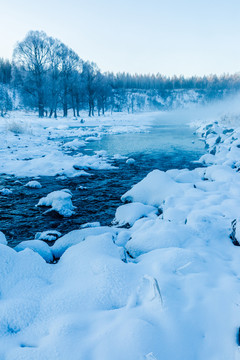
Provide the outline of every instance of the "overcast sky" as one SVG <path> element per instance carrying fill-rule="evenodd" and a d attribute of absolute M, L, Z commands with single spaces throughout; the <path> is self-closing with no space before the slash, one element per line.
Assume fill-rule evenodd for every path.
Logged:
<path fill-rule="evenodd" d="M 0 26 L 1 39 L 0 44 L 0 57 L 11 57 L 14 46 L 16 42 L 23 39 L 29 30 L 43 30 L 49 35 L 60 39 L 78 53 L 83 59 L 96 62 L 102 71 L 124 71 L 134 73 L 155 73 L 159 72 L 166 75 L 181 74 L 188 76 L 196 74 L 200 75 L 214 73 L 232 73 L 240 71 L 240 0 L 104 0 L 0 0 L 1 17 Z"/>

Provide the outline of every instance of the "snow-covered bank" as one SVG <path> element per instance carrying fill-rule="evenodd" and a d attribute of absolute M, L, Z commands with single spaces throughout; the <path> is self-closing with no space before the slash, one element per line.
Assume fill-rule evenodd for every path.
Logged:
<path fill-rule="evenodd" d="M 229 236 L 233 232 L 232 221 L 239 218 L 240 177 L 238 168 L 240 129 L 235 125 L 222 122 L 199 125 L 199 133 L 209 146 L 209 154 L 201 159 L 210 165 L 205 168 L 198 168 L 192 171 L 184 170 L 154 171 L 122 196 L 122 201 L 128 202 L 117 209 L 113 227 L 102 227 L 97 224 L 74 231 L 58 239 L 53 246 L 46 246 L 37 238 L 29 250 L 26 242 L 14 250 L 6 246 L 4 235 L 0 251 L 0 359 L 8 360 L 19 359 L 30 360 L 34 359 L 123 360 L 159 360 L 163 359 L 180 360 L 223 360 L 240 358 L 236 339 L 240 322 L 239 303 L 240 299 L 239 264 L 240 248 L 233 245 Z M 61 260 L 56 264 L 48 264 L 52 256 Z M 238 239 L 239 228 L 237 224 L 233 235 Z"/>
<path fill-rule="evenodd" d="M 79 118 L 39 119 L 36 115 L 19 112 L 12 112 L 10 118 L 2 119 L 0 126 L 0 134 L 1 138 L 0 147 L 0 173 L 12 174 L 19 177 L 40 175 L 45 176 L 65 175 L 71 177 L 85 175 L 80 169 L 112 169 L 113 165 L 111 163 L 113 159 L 109 159 L 106 154 L 100 153 L 91 156 L 82 153 L 82 150 L 92 141 L 101 139 L 102 136 L 106 134 L 134 133 L 147 131 L 147 127 L 156 113 L 140 114 L 122 114 L 122 113 L 93 118 L 85 117 L 83 119 Z"/>

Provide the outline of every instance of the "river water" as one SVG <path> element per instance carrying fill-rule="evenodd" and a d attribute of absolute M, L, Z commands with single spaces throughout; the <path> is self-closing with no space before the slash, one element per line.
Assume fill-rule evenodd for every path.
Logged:
<path fill-rule="evenodd" d="M 34 239 L 36 233 L 52 229 L 57 230 L 63 234 L 79 228 L 81 224 L 98 221 L 103 225 L 110 225 L 114 217 L 116 208 L 121 204 L 120 197 L 133 185 L 140 181 L 151 171 L 155 169 L 166 170 L 176 168 L 185 168 L 192 169 L 200 165 L 196 162 L 205 151 L 204 145 L 187 125 L 174 121 L 166 124 L 158 122 L 149 127 L 149 132 L 141 133 L 129 133 L 114 135 L 104 135 L 101 140 L 88 143 L 84 150 L 85 154 L 92 154 L 96 151 L 105 150 L 110 157 L 116 154 L 136 159 L 134 165 L 128 165 L 125 159 L 114 159 L 113 164 L 118 168 L 110 170 L 90 170 L 91 176 L 61 179 L 57 177 L 39 177 L 39 182 L 44 186 L 40 189 L 32 189 L 22 186 L 33 178 L 19 178 L 5 175 L 0 177 L 0 187 L 8 187 L 14 192 L 7 196 L 0 196 L 0 230 L 5 233 L 10 246 L 14 246 L 24 240 Z M 77 207 L 75 215 L 70 218 L 63 218 L 53 212 L 44 215 L 46 208 L 35 207 L 40 198 L 55 190 L 59 190 L 67 187 L 73 194 L 72 203 Z"/>

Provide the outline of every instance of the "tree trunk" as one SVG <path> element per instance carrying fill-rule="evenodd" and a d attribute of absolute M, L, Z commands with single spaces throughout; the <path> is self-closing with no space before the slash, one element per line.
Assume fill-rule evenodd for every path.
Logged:
<path fill-rule="evenodd" d="M 67 117 L 68 114 L 67 103 L 64 102 L 63 107 L 63 116 L 66 117 Z"/>
<path fill-rule="evenodd" d="M 42 118 L 44 117 L 44 108 L 43 104 L 39 104 L 38 108 L 39 106 L 39 117 Z"/>
<path fill-rule="evenodd" d="M 63 101 L 63 116 L 66 117 L 67 117 L 68 113 L 68 109 L 67 94 L 67 90 L 66 86 L 64 90 Z"/>

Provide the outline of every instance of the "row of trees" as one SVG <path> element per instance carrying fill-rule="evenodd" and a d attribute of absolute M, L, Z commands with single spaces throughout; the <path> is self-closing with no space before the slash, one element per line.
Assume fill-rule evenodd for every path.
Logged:
<path fill-rule="evenodd" d="M 20 103 L 26 108 L 37 109 L 40 117 L 47 115 L 57 117 L 58 111 L 62 110 L 64 116 L 68 116 L 68 110 L 72 108 L 74 116 L 79 116 L 82 109 L 88 109 L 89 116 L 93 116 L 96 108 L 99 115 L 107 109 L 114 111 L 121 111 L 125 108 L 132 112 L 136 106 L 140 109 L 145 104 L 146 95 L 153 105 L 159 95 L 164 99 L 168 96 L 169 91 L 176 90 L 192 89 L 206 92 L 221 91 L 228 89 L 240 90 L 240 74 L 218 76 L 213 75 L 201 77 L 184 78 L 183 76 L 165 77 L 159 74 L 155 75 L 145 75 L 121 73 L 116 74 L 110 73 L 102 74 L 96 64 L 83 61 L 75 52 L 60 41 L 48 36 L 45 32 L 35 31 L 30 31 L 22 42 L 18 42 L 14 50 L 12 63 L 7 60 L 0 59 L 0 110 L 2 114 L 6 109 L 11 107 L 11 99 L 9 95 L 9 88 L 15 91 L 20 99 Z"/>
<path fill-rule="evenodd" d="M 79 116 L 79 111 L 87 102 L 89 110 L 89 116 L 94 115 L 94 110 L 96 102 L 99 110 L 105 111 L 105 100 L 109 90 L 104 77 L 94 63 L 84 62 L 81 59 L 74 51 L 58 40 L 48 36 L 43 32 L 35 31 L 31 31 L 22 42 L 19 42 L 14 50 L 13 57 L 13 68 L 14 86 L 20 90 L 21 97 L 25 105 L 38 108 L 39 116 L 42 117 L 46 114 L 57 117 L 57 112 L 60 107 L 63 111 L 63 116 L 67 116 L 69 108 L 72 108 L 75 116 Z"/>
<path fill-rule="evenodd" d="M 119 73 L 115 75 L 109 72 L 107 75 L 110 82 L 114 88 L 129 89 L 133 89 L 158 90 L 162 91 L 169 90 L 189 90 L 187 89 L 203 90 L 212 89 L 210 90 L 240 89 L 240 73 L 232 75 L 224 74 L 220 76 L 212 75 L 200 77 L 198 76 L 194 76 L 187 78 L 183 76 L 179 76 L 167 77 L 160 74 L 153 75 L 147 74 L 149 75 L 136 74 L 132 75 L 127 73 Z"/>

